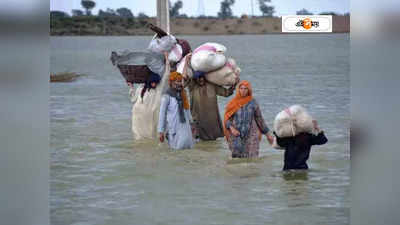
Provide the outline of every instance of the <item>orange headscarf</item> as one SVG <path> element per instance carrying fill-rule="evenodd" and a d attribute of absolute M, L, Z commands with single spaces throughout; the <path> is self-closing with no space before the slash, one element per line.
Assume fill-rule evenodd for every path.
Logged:
<path fill-rule="evenodd" d="M 224 127 L 224 133 L 226 138 L 228 139 L 229 135 L 229 131 L 225 126 L 225 124 L 230 117 L 235 113 L 242 107 L 248 103 L 253 99 L 251 85 L 248 81 L 244 80 L 239 83 L 239 84 L 236 89 L 236 94 L 234 98 L 227 104 L 225 108 L 224 121 L 223 125 Z M 240 95 L 239 89 L 242 85 L 246 86 L 248 89 L 248 94 L 245 98 Z"/>
<path fill-rule="evenodd" d="M 171 72 L 169 78 L 169 82 L 170 84 L 175 81 L 182 81 L 183 77 L 179 72 Z M 186 93 L 187 92 L 183 89 L 182 88 L 181 95 L 183 103 L 183 108 L 188 110 L 189 108 L 189 102 Z"/>

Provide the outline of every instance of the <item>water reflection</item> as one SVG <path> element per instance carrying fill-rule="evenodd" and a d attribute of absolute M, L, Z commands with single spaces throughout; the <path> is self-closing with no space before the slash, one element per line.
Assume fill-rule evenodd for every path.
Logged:
<path fill-rule="evenodd" d="M 308 179 L 308 171 L 306 170 L 290 170 L 288 171 L 283 171 L 282 174 L 283 179 L 287 181 L 293 181 L 300 180 L 307 181 Z"/>

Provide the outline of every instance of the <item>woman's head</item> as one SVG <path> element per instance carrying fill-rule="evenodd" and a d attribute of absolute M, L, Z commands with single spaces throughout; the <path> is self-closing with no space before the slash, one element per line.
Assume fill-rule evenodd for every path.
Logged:
<path fill-rule="evenodd" d="M 240 82 L 238 86 L 238 93 L 240 97 L 252 96 L 250 95 L 252 95 L 251 86 L 249 82 L 245 80 L 244 80 Z"/>
<path fill-rule="evenodd" d="M 161 79 L 159 75 L 155 73 L 151 72 L 147 82 L 147 84 L 146 82 L 147 88 L 156 88 L 156 87 L 160 81 Z"/>
<path fill-rule="evenodd" d="M 151 88 L 156 88 L 157 84 L 156 82 L 151 82 L 150 84 Z"/>

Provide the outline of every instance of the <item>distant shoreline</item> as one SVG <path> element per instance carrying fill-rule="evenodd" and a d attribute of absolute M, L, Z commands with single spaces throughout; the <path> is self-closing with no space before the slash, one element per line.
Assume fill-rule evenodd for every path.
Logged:
<path fill-rule="evenodd" d="M 226 19 L 204 18 L 171 18 L 170 23 L 171 33 L 175 35 L 252 35 L 275 34 L 300 34 L 298 33 L 285 33 L 281 32 L 281 18 L 272 17 L 260 17 L 256 18 L 238 18 Z M 154 32 L 146 27 L 146 23 L 151 23 L 156 24 L 156 18 L 136 18 L 132 19 L 116 18 L 106 18 L 102 19 L 97 17 L 73 17 L 69 18 L 52 19 L 50 22 L 50 35 L 53 36 L 145 36 L 154 35 Z M 350 16 L 332 16 L 333 24 L 333 33 L 350 33 Z M 312 33 L 315 34 L 323 34 L 321 33 Z"/>

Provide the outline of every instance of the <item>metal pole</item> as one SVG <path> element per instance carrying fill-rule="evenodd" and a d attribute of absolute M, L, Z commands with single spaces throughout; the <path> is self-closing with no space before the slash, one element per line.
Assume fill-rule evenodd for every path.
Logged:
<path fill-rule="evenodd" d="M 169 7 L 168 0 L 157 0 L 157 26 L 159 27 L 169 34 L 170 32 L 169 12 Z"/>
<path fill-rule="evenodd" d="M 253 0 L 251 0 L 251 7 L 252 13 L 252 17 L 254 17 L 254 11 Z"/>

